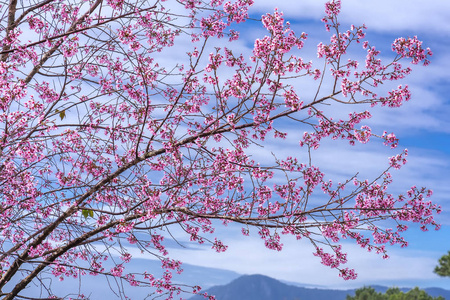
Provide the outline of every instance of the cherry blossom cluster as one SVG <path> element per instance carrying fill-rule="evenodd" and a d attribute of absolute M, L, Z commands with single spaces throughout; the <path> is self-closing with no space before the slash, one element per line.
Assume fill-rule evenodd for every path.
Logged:
<path fill-rule="evenodd" d="M 277 10 L 272 14 L 268 14 L 262 17 L 263 26 L 269 31 L 270 36 L 266 36 L 262 39 L 257 39 L 254 46 L 252 60 L 256 62 L 259 58 L 265 66 L 269 66 L 275 74 L 284 75 L 286 71 L 292 72 L 294 69 L 297 73 L 312 66 L 308 63 L 304 63 L 302 59 L 292 55 L 285 61 L 284 56 L 294 48 L 301 49 L 307 36 L 304 32 L 300 37 L 297 37 L 291 28 L 289 23 L 284 24 L 283 13 Z M 260 67 L 256 72 L 261 72 Z"/>
<path fill-rule="evenodd" d="M 313 126 L 315 130 L 313 133 L 307 132 L 304 133 L 303 138 L 300 142 L 300 146 L 306 145 L 310 148 L 315 149 L 319 148 L 320 142 L 323 138 L 330 137 L 333 139 L 347 139 L 351 145 L 354 145 L 357 140 L 362 143 L 366 143 L 369 141 L 371 134 L 371 128 L 364 124 L 360 129 L 355 129 L 355 125 L 360 123 L 366 119 L 370 119 L 371 115 L 369 111 L 349 114 L 349 121 L 340 120 L 335 122 L 332 118 L 328 118 L 320 111 L 315 111 L 314 115 L 318 120 L 318 124 Z"/>
<path fill-rule="evenodd" d="M 423 61 L 423 65 L 427 66 L 430 62 L 427 58 L 432 55 L 430 48 L 422 49 L 422 42 L 417 39 L 417 35 L 412 38 L 399 38 L 394 41 L 392 45 L 392 49 L 399 55 L 403 58 L 412 58 L 412 63 L 417 64 Z"/>
<path fill-rule="evenodd" d="M 322 264 L 323 264 L 332 268 L 338 268 L 342 264 L 346 264 L 347 260 L 346 254 L 341 252 L 341 246 L 337 246 L 333 248 L 335 254 L 333 255 L 324 252 L 322 248 L 316 248 L 317 252 L 313 255 L 320 257 L 322 260 Z M 340 274 L 338 275 L 345 280 L 356 279 L 357 275 L 353 269 L 343 268 L 345 269 L 340 269 Z"/>

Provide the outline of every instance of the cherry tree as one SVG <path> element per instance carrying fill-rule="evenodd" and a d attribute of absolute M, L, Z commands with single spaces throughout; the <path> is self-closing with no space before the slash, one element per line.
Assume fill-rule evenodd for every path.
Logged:
<path fill-rule="evenodd" d="M 170 300 L 181 292 L 202 293 L 198 286 L 188 288 L 172 283 L 172 273 L 181 272 L 181 262 L 171 259 L 166 243 L 172 228 L 183 231 L 189 239 L 219 252 L 228 248 L 214 233 L 214 228 L 231 223 L 241 227 L 243 235 L 258 234 L 269 249 L 282 250 L 282 235 L 311 241 L 313 255 L 323 264 L 337 270 L 342 279 L 356 279 L 355 271 L 345 267 L 347 256 L 341 247 L 342 239 L 352 240 L 361 247 L 387 257 L 385 244 L 408 245 L 402 235 L 410 223 L 419 223 L 424 231 L 429 227 L 439 228 L 433 217 L 441 209 L 427 199 L 432 193 L 425 188 L 413 187 L 396 196 L 387 190 L 392 181 L 390 170 L 400 168 L 406 161 L 407 151 L 397 151 L 386 162 L 386 167 L 377 178 L 361 178 L 356 174 L 342 182 L 331 182 L 311 154 L 326 140 L 342 140 L 351 144 L 378 142 L 395 149 L 399 141 L 393 133 L 375 132 L 366 124 L 373 106 L 398 107 L 411 98 L 408 86 L 400 85 L 387 92 L 379 87 L 385 83 L 402 79 L 411 72 L 410 63 L 428 65 L 430 53 L 416 37 L 398 38 L 393 43 L 389 61 L 380 60 L 380 52 L 365 39 L 365 25 L 344 28 L 339 23 L 340 0 L 326 3 L 323 21 L 331 39 L 316 46 L 318 59 L 314 64 L 301 58 L 307 33 L 295 33 L 280 11 L 270 12 L 255 21 L 247 13 L 254 0 L 222 1 L 181 0 L 175 1 L 151 0 L 10 0 L 1 2 L 0 115 L 0 198 L 1 266 L 0 293 L 3 299 L 29 299 L 24 292 L 29 285 L 37 282 L 45 287 L 44 298 L 86 298 L 82 291 L 77 295 L 55 295 L 44 278 L 52 277 L 61 280 L 83 276 L 105 276 L 133 286 L 150 287 Z M 274 140 L 281 144 L 292 138 L 282 124 L 293 124 L 306 133 L 296 141 L 299 155 L 256 158 L 254 149 L 267 147 Z M 260 22 L 267 34 L 256 39 L 251 53 L 241 53 L 232 47 L 239 42 L 239 31 L 250 22 Z M 161 260 L 162 278 L 143 268 L 139 274 L 127 271 L 136 249 Z M 345 118 L 333 119 L 323 108 L 323 104 L 350 107 L 354 111 Z M 302 81 L 315 88 L 315 96 L 302 96 Z M 359 49 L 367 56 L 360 61 L 351 57 L 351 49 Z"/>

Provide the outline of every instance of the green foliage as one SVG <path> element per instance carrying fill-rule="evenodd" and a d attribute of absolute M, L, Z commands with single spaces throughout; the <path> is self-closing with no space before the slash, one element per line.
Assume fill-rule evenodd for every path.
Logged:
<path fill-rule="evenodd" d="M 62 120 L 64 119 L 66 115 L 65 110 L 59 111 L 57 108 L 55 111 L 57 114 L 58 112 L 61 119 Z"/>
<path fill-rule="evenodd" d="M 93 217 L 94 215 L 92 210 L 87 209 L 83 209 L 82 211 L 82 215 L 87 219 L 89 217 Z"/>
<path fill-rule="evenodd" d="M 354 297 L 350 296 L 347 296 L 346 300 L 383 300 L 387 299 L 385 296 L 380 293 L 376 292 L 374 288 L 369 287 L 366 287 L 356 290 L 355 295 Z"/>
<path fill-rule="evenodd" d="M 435 267 L 434 272 L 440 276 L 449 276 L 450 278 L 450 250 L 447 254 L 442 256 L 438 261 L 439 265 Z"/>
<path fill-rule="evenodd" d="M 365 287 L 357 290 L 356 289 L 355 296 L 347 296 L 346 300 L 446 300 L 442 297 L 433 297 L 427 294 L 425 291 L 421 290 L 417 287 L 411 290 L 406 293 L 402 292 L 399 288 L 391 288 L 387 290 L 385 294 L 380 293 L 375 291 L 372 287 Z"/>

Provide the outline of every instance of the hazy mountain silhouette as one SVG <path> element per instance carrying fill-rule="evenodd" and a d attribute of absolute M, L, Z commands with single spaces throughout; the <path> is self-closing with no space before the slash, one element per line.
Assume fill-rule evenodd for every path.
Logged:
<path fill-rule="evenodd" d="M 348 290 L 337 290 L 327 289 L 307 288 L 289 285 L 269 277 L 261 275 L 244 275 L 223 286 L 215 286 L 205 290 L 210 294 L 215 295 L 217 300 L 331 300 L 345 300 L 347 295 L 354 295 L 356 289 Z M 426 288 L 425 291 L 430 295 L 434 297 L 440 296 L 450 300 L 450 291 L 439 288 Z M 376 290 L 384 293 L 389 287 L 377 286 L 371 286 Z M 205 298 L 201 296 L 194 296 L 188 300 L 200 300 Z M 400 290 L 407 291 L 410 289 L 405 288 Z"/>

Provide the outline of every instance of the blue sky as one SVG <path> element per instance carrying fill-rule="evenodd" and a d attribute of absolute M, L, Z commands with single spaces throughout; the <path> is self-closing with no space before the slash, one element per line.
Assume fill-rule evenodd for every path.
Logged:
<path fill-rule="evenodd" d="M 413 74 L 405 79 L 413 93 L 412 100 L 399 109 L 376 108 L 373 112 L 373 117 L 368 123 L 376 132 L 393 131 L 400 139 L 399 147 L 394 151 L 377 143 L 352 147 L 344 143 L 326 142 L 314 156 L 335 177 L 350 175 L 356 169 L 369 176 L 383 170 L 387 158 L 399 152 L 406 147 L 409 151 L 408 164 L 400 171 L 394 173 L 394 192 L 403 192 L 413 185 L 425 186 L 434 190 L 433 200 L 441 205 L 444 211 L 437 219 L 443 225 L 440 231 L 423 232 L 412 226 L 406 235 L 410 244 L 408 248 L 388 247 L 390 260 L 384 260 L 379 256 L 365 251 L 350 243 L 343 246 L 349 253 L 349 267 L 354 267 L 360 276 L 354 281 L 343 281 L 335 271 L 320 265 L 320 261 L 312 255 L 313 248 L 307 243 L 286 239 L 284 251 L 276 252 L 265 249 L 262 241 L 257 237 L 243 237 L 240 233 L 240 228 L 232 226 L 217 228 L 217 233 L 229 247 L 226 253 L 217 254 L 204 248 L 170 249 L 172 256 L 190 264 L 223 269 L 245 274 L 259 273 L 283 280 L 317 286 L 339 288 L 351 288 L 369 284 L 430 287 L 435 286 L 450 289 L 450 278 L 440 278 L 432 272 L 438 258 L 450 249 L 450 217 L 449 210 L 450 178 L 450 122 L 448 116 L 450 112 L 449 77 L 447 73 L 450 68 L 450 23 L 447 18 L 450 11 L 450 2 L 441 0 L 431 2 L 404 0 L 391 1 L 383 0 L 375 1 L 343 0 L 340 21 L 343 26 L 367 24 L 367 39 L 387 56 L 391 56 L 390 45 L 395 38 L 417 35 L 434 53 L 429 67 L 414 66 Z M 324 30 L 321 21 L 325 1 L 311 0 L 296 0 L 280 1 L 256 0 L 250 15 L 257 18 L 277 7 L 285 13 L 285 19 L 290 21 L 296 33 L 307 32 L 309 36 L 303 53 L 307 59 L 315 59 L 315 51 L 318 41 L 328 41 L 328 35 Z M 266 35 L 259 22 L 247 22 L 240 30 L 242 39 L 233 45 L 245 53 L 250 53 L 254 39 Z M 284 145 L 273 145 L 273 150 L 288 153 L 293 150 L 299 140 L 290 140 Z M 255 153 L 256 157 L 263 157 L 264 153 Z M 180 234 L 179 238 L 182 242 L 186 238 Z"/>

